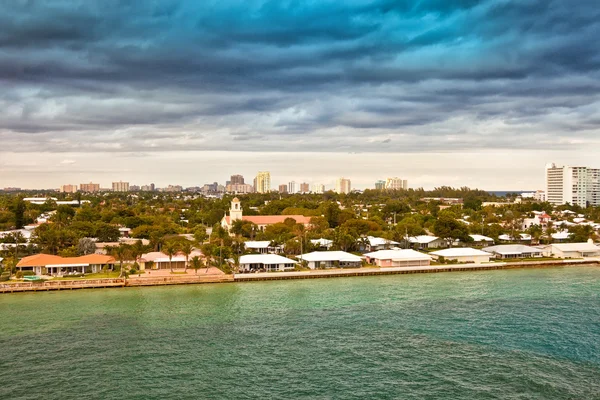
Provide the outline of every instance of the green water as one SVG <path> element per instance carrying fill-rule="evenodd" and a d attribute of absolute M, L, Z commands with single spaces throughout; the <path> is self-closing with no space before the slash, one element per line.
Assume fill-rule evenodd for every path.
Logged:
<path fill-rule="evenodd" d="M 352 278 L 233 284 L 70 291 L 0 296 L 0 399 L 237 399 L 250 398 L 307 399 L 388 398 L 411 399 L 600 399 L 600 268 L 594 267 L 566 268 Z"/>

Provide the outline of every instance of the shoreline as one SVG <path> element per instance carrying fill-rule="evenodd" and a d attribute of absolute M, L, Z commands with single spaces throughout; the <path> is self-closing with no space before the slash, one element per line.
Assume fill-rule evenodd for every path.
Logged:
<path fill-rule="evenodd" d="M 485 264 L 461 264 L 408 267 L 367 267 L 352 269 L 318 270 L 286 272 L 270 272 L 247 274 L 231 274 L 208 276 L 198 276 L 194 275 L 182 277 L 174 276 L 150 278 L 110 278 L 104 279 L 48 281 L 38 283 L 32 282 L 26 282 L 10 284 L 0 284 L 0 294 L 7 293 L 17 293 L 51 291 L 105 288 L 120 288 L 150 286 L 183 285 L 196 284 L 250 282 L 297 279 L 316 279 L 387 275 L 426 273 L 461 272 L 468 272 L 488 270 L 538 268 L 546 268 L 570 266 L 600 265 L 600 259 L 596 258 L 590 259 L 545 261 L 509 262 L 501 262 Z"/>

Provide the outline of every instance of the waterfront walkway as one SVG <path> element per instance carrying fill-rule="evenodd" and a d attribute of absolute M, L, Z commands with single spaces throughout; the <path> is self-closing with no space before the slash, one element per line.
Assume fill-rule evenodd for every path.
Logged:
<path fill-rule="evenodd" d="M 224 273 L 216 268 L 202 269 L 197 274 L 192 270 L 188 270 L 186 274 L 181 270 L 177 270 L 175 274 L 171 274 L 170 270 L 151 271 L 137 275 L 133 275 L 126 279 L 121 278 L 107 279 L 87 279 L 33 282 L 5 283 L 0 282 L 0 293 L 29 292 L 60 290 L 69 290 L 91 288 L 107 288 L 172 285 L 214 283 L 248 282 L 255 281 L 298 279 L 308 279 L 401 274 L 428 273 L 490 270 L 525 268 L 538 268 L 577 265 L 583 265 L 600 264 L 600 258 L 585 258 L 587 259 L 514 262 L 499 262 L 479 264 L 463 264 L 408 267 L 369 267 L 349 269 L 318 270 L 302 271 L 253 273 L 229 275 Z"/>

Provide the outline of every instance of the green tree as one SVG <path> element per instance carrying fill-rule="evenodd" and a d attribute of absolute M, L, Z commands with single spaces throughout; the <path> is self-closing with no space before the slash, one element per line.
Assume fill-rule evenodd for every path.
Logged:
<path fill-rule="evenodd" d="M 190 254 L 191 254 L 194 249 L 193 243 L 186 239 L 180 242 L 179 246 L 179 250 L 183 253 L 185 257 L 185 261 L 184 270 L 187 271 L 189 259 Z"/>
<path fill-rule="evenodd" d="M 198 269 L 202 268 L 203 265 L 202 260 L 199 256 L 195 256 L 189 261 L 191 261 L 191 265 L 192 269 L 194 269 L 196 276 L 197 274 Z"/>
<path fill-rule="evenodd" d="M 12 211 L 14 215 L 14 224 L 16 229 L 22 229 L 25 223 L 25 217 L 24 217 L 26 209 L 26 204 L 22 197 L 18 196 L 13 203 Z"/>
<path fill-rule="evenodd" d="M 433 230 L 435 235 L 450 242 L 457 239 L 463 242 L 468 242 L 473 240 L 469 235 L 468 228 L 465 224 L 458 221 L 451 215 L 445 212 L 440 212 L 436 221 L 433 226 Z"/>
<path fill-rule="evenodd" d="M 169 263 L 170 271 L 173 272 L 172 264 L 172 260 L 173 256 L 177 254 L 179 250 L 179 243 L 176 242 L 178 241 L 172 240 L 167 240 L 164 244 L 162 248 L 163 253 L 167 255 L 169 258 Z"/>
<path fill-rule="evenodd" d="M 119 277 L 123 277 L 125 273 L 123 267 L 123 263 L 130 255 L 130 246 L 126 244 L 122 243 L 117 246 L 113 246 L 109 248 L 109 252 L 113 257 L 119 261 L 120 272 Z"/>
<path fill-rule="evenodd" d="M 95 242 L 93 239 L 89 238 L 82 238 L 78 240 L 77 248 L 77 252 L 79 255 L 83 255 L 94 254 L 96 250 Z"/>

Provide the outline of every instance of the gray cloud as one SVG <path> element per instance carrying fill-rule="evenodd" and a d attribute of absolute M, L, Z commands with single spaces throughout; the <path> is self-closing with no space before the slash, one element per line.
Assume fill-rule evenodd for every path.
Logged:
<path fill-rule="evenodd" d="M 510 2 L 501 0 L 477 1 L 405 1 L 285 3 L 267 1 L 223 2 L 169 1 L 154 3 L 115 1 L 98 2 L 23 1 L 0 3 L 0 121 L 0 141 L 12 151 L 148 153 L 160 151 L 241 150 L 282 151 L 362 151 L 383 152 L 454 151 L 464 149 L 554 148 L 559 141 L 567 150 L 599 145 L 600 57 L 596 40 L 600 35 L 600 12 L 595 1 L 581 0 L 576 7 L 566 0 Z"/>

